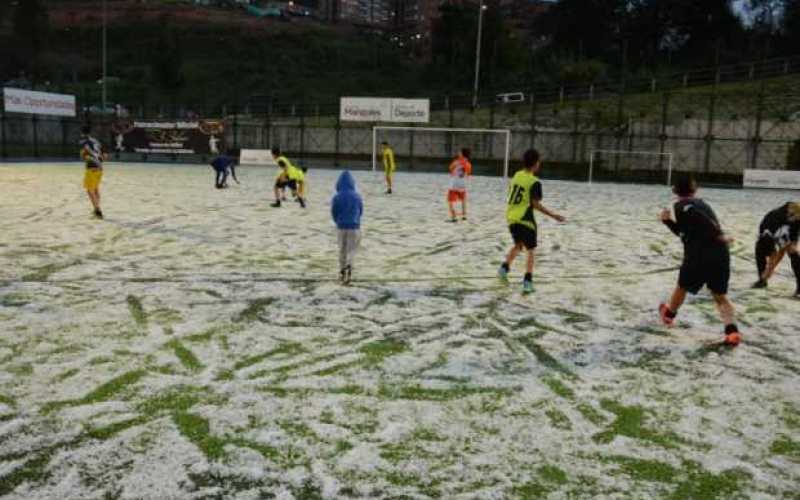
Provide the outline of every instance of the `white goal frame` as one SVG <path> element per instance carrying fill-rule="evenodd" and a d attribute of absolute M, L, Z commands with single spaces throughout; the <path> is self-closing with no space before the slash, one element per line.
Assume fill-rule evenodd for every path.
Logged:
<path fill-rule="evenodd" d="M 428 132 L 459 133 L 474 133 L 478 134 L 485 133 L 489 133 L 505 135 L 505 151 L 503 165 L 503 177 L 508 180 L 511 149 L 511 130 L 507 129 L 479 129 L 457 128 L 451 128 L 394 126 L 374 126 L 372 132 L 372 168 L 373 172 L 377 171 L 378 142 L 378 131 L 384 130 L 405 131 Z"/>
<path fill-rule="evenodd" d="M 668 163 L 667 176 L 667 186 L 671 185 L 673 164 L 673 152 L 667 152 L 639 151 L 620 150 L 599 149 L 595 150 L 592 150 L 590 154 L 589 171 L 589 177 L 588 182 L 592 185 L 595 159 L 596 154 L 600 153 L 624 156 L 630 155 L 637 156 L 652 156 L 665 157 Z"/>

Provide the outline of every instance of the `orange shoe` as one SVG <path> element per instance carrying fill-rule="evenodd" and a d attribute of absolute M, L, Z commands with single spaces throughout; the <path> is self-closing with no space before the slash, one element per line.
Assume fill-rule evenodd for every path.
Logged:
<path fill-rule="evenodd" d="M 671 312 L 667 305 L 663 303 L 659 305 L 659 312 L 660 318 L 663 324 L 669 327 L 674 326 L 674 315 L 671 317 L 667 314 Z"/>
<path fill-rule="evenodd" d="M 726 333 L 723 343 L 728 346 L 735 347 L 740 344 L 742 339 L 742 335 L 738 332 L 732 332 L 727 334 Z"/>

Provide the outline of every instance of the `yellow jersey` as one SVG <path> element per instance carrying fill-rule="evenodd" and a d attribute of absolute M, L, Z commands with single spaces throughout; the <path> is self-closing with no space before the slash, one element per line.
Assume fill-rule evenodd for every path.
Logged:
<path fill-rule="evenodd" d="M 531 204 L 533 199 L 541 199 L 541 195 L 540 184 L 538 190 L 535 185 L 539 184 L 539 180 L 532 172 L 523 169 L 517 172 L 514 176 L 509 187 L 506 214 L 508 225 L 519 224 L 530 228 L 536 230 L 537 226 L 534 215 L 533 208 Z"/>

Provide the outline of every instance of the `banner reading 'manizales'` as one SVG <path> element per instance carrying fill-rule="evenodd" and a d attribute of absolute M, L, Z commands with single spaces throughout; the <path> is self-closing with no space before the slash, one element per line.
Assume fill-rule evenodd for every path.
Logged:
<path fill-rule="evenodd" d="M 224 134 L 224 123 L 220 120 L 201 120 L 197 121 L 118 121 L 112 129 L 115 136 L 114 149 L 118 152 L 129 152 L 153 154 L 217 154 L 223 150 Z"/>

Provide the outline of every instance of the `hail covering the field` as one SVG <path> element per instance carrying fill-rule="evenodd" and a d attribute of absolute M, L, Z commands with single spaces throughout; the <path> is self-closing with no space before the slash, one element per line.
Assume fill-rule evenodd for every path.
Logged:
<path fill-rule="evenodd" d="M 269 208 L 274 169 L 240 168 L 242 185 L 215 191 L 208 166 L 108 165 L 102 187 L 104 222 L 91 219 L 79 164 L 0 165 L 0 496 L 11 498 L 325 498 L 360 497 L 531 498 L 545 495 L 710 498 L 793 495 L 800 481 L 799 302 L 791 297 L 795 285 L 787 262 L 767 290 L 749 290 L 755 278 L 753 246 L 760 217 L 789 199 L 789 193 L 707 189 L 699 193 L 714 207 L 726 231 L 734 236 L 732 294 L 746 342 L 734 351 L 705 347 L 721 337 L 721 328 L 707 291 L 689 300 L 671 331 L 657 324 L 656 307 L 674 285 L 682 252 L 680 241 L 656 220 L 671 198 L 666 187 L 544 181 L 545 204 L 569 217 L 563 226 L 538 216 L 541 230 L 534 295 L 521 295 L 522 258 L 516 263 L 508 286 L 493 278 L 510 241 L 504 218 L 504 181 L 477 177 L 471 181 L 468 222 L 446 224 L 446 175 L 398 174 L 394 196 L 384 196 L 381 174 L 355 174 L 364 199 L 363 240 L 350 288 L 337 285 L 337 253 L 329 201 L 338 172 L 310 170 L 308 210 L 289 202 L 279 209 Z"/>

